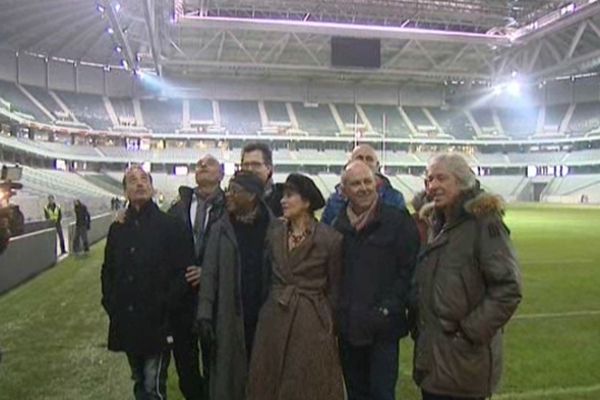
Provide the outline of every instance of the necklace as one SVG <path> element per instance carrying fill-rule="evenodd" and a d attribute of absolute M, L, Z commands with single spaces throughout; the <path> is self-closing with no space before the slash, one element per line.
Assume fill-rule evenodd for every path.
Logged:
<path fill-rule="evenodd" d="M 288 225 L 288 238 L 290 250 L 295 248 L 299 246 L 309 235 L 310 233 L 310 229 L 306 229 L 299 233 L 294 233 L 292 227 Z"/>

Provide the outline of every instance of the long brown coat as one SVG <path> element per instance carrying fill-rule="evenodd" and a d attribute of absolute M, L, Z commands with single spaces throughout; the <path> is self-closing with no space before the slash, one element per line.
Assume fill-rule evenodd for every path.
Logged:
<path fill-rule="evenodd" d="M 315 221 L 311 234 L 300 246 L 289 252 L 287 230 L 284 223 L 278 223 L 269 232 L 269 246 L 267 250 L 272 263 L 272 284 L 270 294 L 260 314 L 251 361 L 247 400 L 340 400 L 344 398 L 342 373 L 336 341 L 332 306 L 336 300 L 341 271 L 341 248 L 342 236 L 331 228 Z"/>

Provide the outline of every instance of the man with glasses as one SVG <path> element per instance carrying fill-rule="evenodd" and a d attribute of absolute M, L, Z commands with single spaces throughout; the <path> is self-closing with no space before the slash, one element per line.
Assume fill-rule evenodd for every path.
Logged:
<path fill-rule="evenodd" d="M 222 216 L 225 207 L 224 200 L 224 193 L 220 186 L 223 176 L 223 167 L 214 156 L 207 154 L 198 160 L 195 171 L 196 188 L 184 186 L 179 187 L 179 200 L 170 208 L 169 213 L 183 222 L 187 228 L 187 235 L 192 239 L 188 242 L 193 244 L 194 260 L 187 268 L 185 277 L 189 285 L 189 289 L 182 301 L 177 311 L 171 318 L 174 336 L 173 354 L 179 378 L 179 387 L 186 400 L 208 399 L 208 369 L 209 365 L 208 350 L 210 343 L 202 343 L 203 374 L 200 374 L 198 337 L 193 328 L 197 307 L 198 293 L 202 269 L 205 246 L 211 226 Z"/>
<path fill-rule="evenodd" d="M 269 207 L 275 217 L 281 217 L 283 214 L 281 203 L 281 199 L 283 196 L 283 184 L 279 183 L 274 183 L 272 178 L 273 174 L 273 163 L 272 152 L 268 145 L 264 143 L 255 142 L 247 144 L 242 150 L 241 157 L 241 169 L 256 174 L 262 180 L 264 187 L 264 191 L 263 198 L 265 202 Z"/>

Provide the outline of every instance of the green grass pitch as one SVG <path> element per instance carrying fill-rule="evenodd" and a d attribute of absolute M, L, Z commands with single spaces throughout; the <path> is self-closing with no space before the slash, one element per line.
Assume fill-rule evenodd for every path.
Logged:
<path fill-rule="evenodd" d="M 506 329 L 505 371 L 502 390 L 494 399 L 600 400 L 600 209 L 592 208 L 533 206 L 514 206 L 509 209 L 506 220 L 510 228 L 519 253 L 524 283 L 524 300 L 516 317 Z M 71 258 L 19 288 L 0 298 L 0 346 L 5 353 L 0 368 L 0 400 L 42 399 L 47 400 L 118 400 L 131 398 L 131 383 L 124 355 L 105 351 L 107 321 L 99 302 L 99 275 L 103 247 L 102 243 L 94 247 L 88 258 Z M 413 400 L 419 397 L 410 377 L 412 343 L 407 339 L 402 342 L 400 379 L 398 385 L 399 399 Z M 176 374 L 171 366 L 168 397 L 173 400 L 182 399 L 177 389 Z"/>

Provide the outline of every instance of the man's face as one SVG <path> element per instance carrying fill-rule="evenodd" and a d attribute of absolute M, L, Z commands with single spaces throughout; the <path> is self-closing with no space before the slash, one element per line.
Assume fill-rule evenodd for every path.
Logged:
<path fill-rule="evenodd" d="M 221 167 L 218 161 L 212 155 L 207 155 L 198 160 L 195 171 L 195 179 L 198 186 L 210 184 L 218 184 L 222 179 Z"/>
<path fill-rule="evenodd" d="M 229 213 L 238 215 L 243 214 L 249 211 L 253 208 L 256 199 L 256 195 L 250 193 L 241 186 L 234 182 L 230 182 L 229 186 L 225 193 L 226 205 L 227 210 Z"/>
<path fill-rule="evenodd" d="M 449 172 L 445 164 L 443 163 L 436 163 L 428 166 L 426 181 L 427 196 L 433 200 L 436 208 L 443 209 L 453 206 L 459 199 L 461 192 L 459 183 L 455 176 Z"/>
<path fill-rule="evenodd" d="M 361 161 L 365 163 L 374 173 L 378 172 L 379 167 L 379 163 L 377 155 L 373 148 L 369 146 L 365 145 L 361 145 L 356 147 L 352 153 L 351 157 L 351 161 Z"/>
<path fill-rule="evenodd" d="M 242 170 L 251 172 L 255 174 L 260 177 L 263 183 L 267 183 L 271 176 L 272 167 L 266 165 L 265 162 L 262 151 L 258 150 L 248 152 L 244 153 L 242 157 L 241 168 Z"/>
<path fill-rule="evenodd" d="M 375 177 L 372 170 L 364 163 L 353 163 L 348 167 L 343 184 L 343 193 L 349 200 L 353 208 L 361 212 L 369 208 L 377 198 L 376 184 Z"/>
<path fill-rule="evenodd" d="M 125 194 L 130 202 L 140 204 L 150 200 L 153 194 L 153 187 L 148 174 L 140 168 L 131 168 L 126 172 L 125 179 Z"/>

